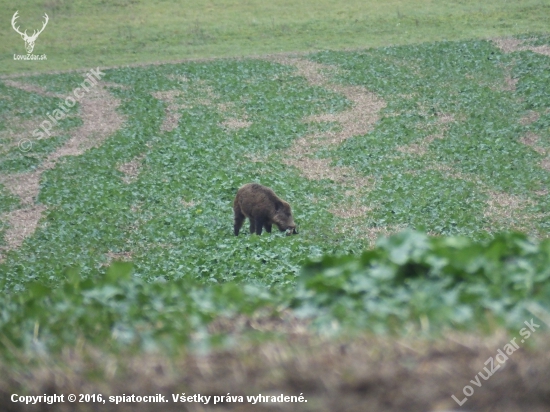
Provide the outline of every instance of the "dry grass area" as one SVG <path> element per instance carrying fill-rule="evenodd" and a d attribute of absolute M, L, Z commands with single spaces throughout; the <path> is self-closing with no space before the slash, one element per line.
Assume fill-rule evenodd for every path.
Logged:
<path fill-rule="evenodd" d="M 105 397 L 126 394 L 144 395 L 163 394 L 168 401 L 162 404 L 132 403 L 95 405 L 91 403 L 61 403 L 54 405 L 56 411 L 149 411 L 157 408 L 163 411 L 274 411 L 349 412 L 368 411 L 391 412 L 448 412 L 452 411 L 547 412 L 550 395 L 550 354 L 547 336 L 535 335 L 529 341 L 531 348 L 520 346 L 501 366 L 495 356 L 513 337 L 502 331 L 489 338 L 467 334 L 447 334 L 445 339 L 395 338 L 364 335 L 349 339 L 331 339 L 300 333 L 262 343 L 243 341 L 230 350 L 215 350 L 206 354 L 186 353 L 170 358 L 163 354 L 123 355 L 117 356 L 87 347 L 64 351 L 58 358 L 41 357 L 31 360 L 22 356 L 18 365 L 0 365 L 0 403 L 13 411 L 50 411 L 52 407 L 44 403 L 31 406 L 10 402 L 12 393 L 35 395 L 44 394 L 101 394 Z M 224 395 L 243 396 L 243 402 L 225 402 L 215 406 L 196 403 L 173 403 L 172 394 L 217 396 Z M 254 405 L 246 401 L 246 396 L 267 395 L 303 395 L 307 403 L 263 403 Z M 470 385 L 475 392 L 460 409 L 450 395 L 463 399 L 463 387 Z M 479 378 L 479 371 L 487 376 L 490 358 L 494 359 L 495 374 L 486 380 Z M 471 384 L 478 377 L 481 387 Z"/>
<path fill-rule="evenodd" d="M 244 128 L 250 127 L 253 123 L 245 119 L 227 118 L 229 119 L 227 119 L 221 123 L 221 127 L 228 130 L 238 130 Z"/>
<path fill-rule="evenodd" d="M 428 150 L 428 146 L 435 140 L 444 138 L 445 134 L 449 127 L 449 124 L 455 121 L 455 116 L 451 114 L 445 113 L 441 113 L 437 118 L 435 124 L 437 128 L 436 132 L 427 136 L 418 143 L 413 143 L 397 147 L 396 150 L 402 153 L 407 154 L 413 155 L 422 156 L 426 154 Z"/>
<path fill-rule="evenodd" d="M 367 212 L 372 211 L 372 207 L 367 206 L 359 203 L 357 203 L 350 205 L 346 205 L 343 207 L 334 208 L 329 210 L 333 215 L 346 219 L 358 217 L 365 216 Z"/>
<path fill-rule="evenodd" d="M 524 126 L 531 124 L 537 121 L 540 117 L 540 113 L 535 111 L 529 111 L 525 116 L 520 119 L 520 124 Z"/>
<path fill-rule="evenodd" d="M 531 46 L 525 43 L 529 41 L 534 39 L 521 40 L 513 38 L 496 38 L 492 40 L 495 45 L 500 48 L 503 52 L 508 53 L 519 51 L 524 51 L 528 50 L 530 51 L 548 56 L 550 56 L 550 46 L 546 45 L 538 46 Z"/>
<path fill-rule="evenodd" d="M 353 208 L 346 208 L 351 210 L 351 214 L 345 217 L 341 224 L 340 224 L 335 228 L 336 232 L 345 235 L 350 235 L 358 239 L 367 240 L 368 249 L 374 247 L 378 238 L 382 237 L 386 237 L 406 229 L 406 225 L 393 225 L 369 227 L 365 224 L 364 215 L 360 216 L 357 214 L 353 215 Z M 373 210 L 370 207 L 366 207 L 365 211 Z"/>
<path fill-rule="evenodd" d="M 122 178 L 124 183 L 129 184 L 135 181 L 139 174 L 145 154 L 140 154 L 130 161 L 119 166 L 118 170 L 125 174 Z"/>
<path fill-rule="evenodd" d="M 132 261 L 133 255 L 132 257 L 132 252 L 127 251 L 123 252 L 114 252 L 110 251 L 106 253 L 107 262 L 104 263 L 103 266 L 108 267 L 114 261 L 121 261 L 128 262 Z"/>
<path fill-rule="evenodd" d="M 530 231 L 530 226 L 532 219 L 537 217 L 530 214 L 526 213 L 525 208 L 532 206 L 536 203 L 531 199 L 517 196 L 503 192 L 499 192 L 492 190 L 484 184 L 473 174 L 462 173 L 448 165 L 438 163 L 434 163 L 426 168 L 426 170 L 434 170 L 440 172 L 448 178 L 458 179 L 473 183 L 486 193 L 488 197 L 487 204 L 483 215 L 493 223 L 503 223 L 511 229 L 517 230 Z M 487 231 L 494 232 L 490 227 Z"/>
<path fill-rule="evenodd" d="M 32 144 L 31 139 L 33 139 L 31 132 L 39 127 L 39 121 L 35 120 L 7 119 L 4 123 L 6 128 L 4 130 L 0 130 L 0 139 L 3 143 L 0 147 L 0 156 L 8 152 L 14 147 L 19 145 L 20 149 L 31 155 Z M 57 135 L 56 130 L 52 130 L 47 138 L 59 136 Z"/>
<path fill-rule="evenodd" d="M 37 85 L 22 82 L 15 80 L 9 80 L 7 79 L 2 82 L 7 86 L 20 89 L 25 91 L 29 93 L 33 93 L 38 94 L 43 96 L 52 97 L 65 98 L 65 96 L 45 90 L 45 89 Z"/>
<path fill-rule="evenodd" d="M 65 156 L 77 156 L 94 147 L 100 146 L 105 139 L 120 129 L 125 119 L 117 111 L 120 101 L 112 96 L 101 82 L 87 92 L 84 98 L 79 101 L 80 109 L 79 115 L 84 123 L 74 131 L 70 139 L 49 155 L 38 168 L 31 172 L 7 175 L 0 175 L 0 182 L 11 192 L 18 197 L 24 207 L 2 216 L 8 227 L 5 237 L 7 245 L 3 250 L 7 251 L 20 247 L 26 237 L 33 234 L 46 207 L 34 204 L 39 192 L 41 177 L 44 171 L 54 168 L 58 160 Z M 15 81 L 9 81 L 10 86 L 47 96 L 52 94 L 36 85 L 29 85 Z"/>
<path fill-rule="evenodd" d="M 7 229 L 4 235 L 4 241 L 6 242 L 6 246 L 0 246 L 0 263 L 4 258 L 3 253 L 17 248 L 21 246 L 25 238 L 33 234 L 42 214 L 46 209 L 46 207 L 42 205 L 35 205 L 22 209 L 17 209 L 11 212 L 5 214 L 0 217 L 0 222 L 7 222 Z"/>
<path fill-rule="evenodd" d="M 530 147 L 538 153 L 543 155 L 547 152 L 546 151 L 545 149 L 537 145 L 537 144 L 539 140 L 539 136 L 534 133 L 530 132 L 527 133 L 527 134 L 520 139 L 520 142 Z"/>
<path fill-rule="evenodd" d="M 514 195 L 502 192 L 498 192 L 490 190 L 485 190 L 489 197 L 487 202 L 487 206 L 484 212 L 484 216 L 488 218 L 493 222 L 504 222 L 511 229 L 523 231 L 529 231 L 529 227 L 532 216 L 526 214 L 525 209 L 529 206 L 534 205 L 534 201 L 528 198 L 524 198 Z"/>
<path fill-rule="evenodd" d="M 220 113 L 224 115 L 234 110 L 233 104 L 225 103 L 216 103 L 221 99 L 216 94 L 211 87 L 199 81 L 200 98 L 191 98 L 187 96 L 180 90 L 172 90 L 155 92 L 151 95 L 166 104 L 164 121 L 161 127 L 161 131 L 170 132 L 177 128 L 181 115 L 181 110 L 187 109 L 192 107 L 196 104 L 209 106 Z M 237 130 L 251 126 L 252 122 L 250 122 L 244 113 L 239 119 L 229 114 L 226 119 L 219 124 L 224 129 L 231 131 Z M 188 79 L 183 76 L 167 76 L 169 78 L 183 82 L 188 82 Z"/>
<path fill-rule="evenodd" d="M 152 93 L 153 97 L 166 103 L 165 116 L 162 124 L 159 130 L 168 132 L 172 131 L 176 128 L 181 117 L 179 110 L 186 107 L 185 105 L 176 103 L 176 98 L 181 97 L 181 92 L 176 90 L 171 90 L 167 91 L 157 92 Z"/>

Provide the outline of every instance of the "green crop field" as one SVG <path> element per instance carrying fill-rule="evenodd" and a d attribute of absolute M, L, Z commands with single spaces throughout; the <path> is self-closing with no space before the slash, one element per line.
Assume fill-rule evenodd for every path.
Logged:
<path fill-rule="evenodd" d="M 49 12 L 50 24 L 37 40 L 35 53 L 48 53 L 47 62 L 14 62 L 8 53 L 23 53 L 23 41 L 4 27 L 0 88 L 0 290 L 0 404 L 27 411 L 11 394 L 98 393 L 109 395 L 161 393 L 169 398 L 163 410 L 204 410 L 173 401 L 172 394 L 235 395 L 221 401 L 220 409 L 249 411 L 261 408 L 237 396 L 268 394 L 303 395 L 309 403 L 261 405 L 267 410 L 341 411 L 370 410 L 457 410 L 453 393 L 472 410 L 545 410 L 547 395 L 547 330 L 550 318 L 550 37 L 544 30 L 550 5 L 543 1 L 431 2 L 344 3 L 249 3 L 245 11 L 232 2 L 193 3 L 180 15 L 174 2 L 116 1 L 92 9 L 95 3 L 53 1 L 20 9 L 20 14 Z M 247 225 L 234 237 L 232 203 L 238 188 L 249 181 L 266 185 L 291 204 L 299 234 L 249 234 Z M 462 389 L 500 348 L 514 365 L 469 391 Z M 105 68 L 119 64 L 221 56 L 227 58 Z M 61 410 L 90 410 L 90 403 L 55 405 Z M 522 350 L 513 355 L 508 342 L 521 339 Z M 108 401 L 98 410 L 126 410 Z M 73 21 L 71 36 L 60 35 Z M 149 410 L 147 404 L 132 404 L 139 410 Z M 219 20 L 222 6 L 228 17 Z"/>

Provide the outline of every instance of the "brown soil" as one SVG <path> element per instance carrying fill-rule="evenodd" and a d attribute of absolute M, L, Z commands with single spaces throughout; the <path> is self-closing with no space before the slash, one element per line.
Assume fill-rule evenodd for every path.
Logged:
<path fill-rule="evenodd" d="M 528 132 L 527 134 L 520 139 L 520 142 L 530 147 L 538 153 L 542 155 L 546 153 L 545 149 L 537 145 L 537 144 L 539 140 L 539 136 L 531 132 Z"/>
<path fill-rule="evenodd" d="M 512 92 L 516 90 L 517 82 L 518 84 L 519 79 L 515 78 L 513 78 L 510 76 L 505 76 L 505 85 L 503 89 L 503 90 Z"/>
<path fill-rule="evenodd" d="M 132 260 L 132 253 L 130 252 L 113 252 L 109 251 L 106 255 L 107 259 L 107 262 L 102 265 L 104 266 L 108 266 L 114 261 L 123 261 L 128 262 Z"/>
<path fill-rule="evenodd" d="M 4 80 L 3 83 L 8 86 L 16 88 L 32 93 L 38 94 L 43 96 L 52 97 L 64 98 L 65 96 L 45 90 L 45 89 L 37 85 L 21 82 L 14 80 Z"/>
<path fill-rule="evenodd" d="M 31 133 L 40 126 L 40 121 L 34 120 L 22 120 L 18 118 L 13 119 L 6 119 L 5 126 L 7 127 L 3 130 L 0 130 L 0 139 L 4 142 L 0 148 L 0 155 L 4 154 L 11 150 L 14 147 L 19 145 L 22 151 L 26 152 L 30 155 L 32 155 L 32 141 L 34 138 Z M 50 136 L 45 136 L 48 138 L 58 136 L 58 133 L 52 129 Z"/>
<path fill-rule="evenodd" d="M 225 120 L 225 121 L 221 123 L 222 128 L 230 130 L 238 130 L 244 128 L 250 127 L 253 123 L 247 120 L 244 119 L 240 119 L 230 118 Z"/>
<path fill-rule="evenodd" d="M 176 128 L 181 117 L 179 110 L 184 107 L 184 106 L 176 102 L 176 98 L 181 96 L 181 92 L 174 90 L 169 91 L 157 92 L 151 94 L 157 99 L 166 102 L 165 116 L 163 122 L 160 129 L 168 132 L 172 131 Z"/>
<path fill-rule="evenodd" d="M 540 113 L 539 113 L 535 111 L 529 111 L 525 116 L 520 119 L 520 124 L 525 126 L 533 123 L 537 121 L 540 117 Z"/>
<path fill-rule="evenodd" d="M 119 166 L 117 169 L 126 175 L 122 177 L 123 183 L 129 184 L 135 181 L 139 174 L 144 155 L 143 154 L 136 157 L 130 161 Z"/>
<path fill-rule="evenodd" d="M 46 207 L 42 205 L 35 205 L 22 209 L 18 209 L 2 215 L 0 221 L 5 222 L 8 224 L 6 232 L 4 234 L 4 239 L 8 246 L 0 247 L 0 262 L 3 258 L 1 253 L 20 247 L 25 239 L 27 237 L 33 234 L 35 230 L 42 213 L 46 210 Z"/>
<path fill-rule="evenodd" d="M 0 402 L 11 411 L 150 411 L 156 409 L 164 411 L 259 411 L 358 412 L 362 411 L 395 412 L 475 411 L 480 412 L 547 412 L 550 399 L 550 354 L 547 336 L 531 336 L 531 349 L 522 345 L 506 359 L 496 357 L 512 337 L 503 331 L 492 337 L 451 334 L 437 340 L 364 336 L 348 339 L 325 339 L 305 334 L 298 329 L 298 333 L 262 343 L 241 343 L 230 350 L 216 350 L 207 354 L 184 354 L 171 359 L 161 354 L 127 355 L 113 355 L 87 348 L 64 351 L 56 360 L 43 355 L 34 362 L 22 356 L 20 365 L 0 365 Z M 49 406 L 43 402 L 32 406 L 10 401 L 13 393 L 26 395 L 65 394 L 65 402 Z M 138 396 L 160 394 L 167 400 L 162 405 L 140 402 L 115 404 L 107 398 L 124 394 Z M 307 403 L 277 403 L 265 402 L 253 405 L 245 396 L 273 395 L 303 396 Z M 102 394 L 106 404 L 67 402 L 67 394 Z M 172 395 L 198 395 L 211 396 L 209 404 L 173 402 Z M 243 396 L 243 402 L 223 402 L 213 406 L 213 396 Z M 467 385 L 474 391 L 461 408 L 453 399 L 453 395 L 461 402 L 465 397 L 463 390 Z M 480 371 L 485 377 L 493 367 L 498 369 L 486 381 L 479 376 Z M 475 384 L 477 378 L 481 387 Z"/>
<path fill-rule="evenodd" d="M 525 208 L 534 204 L 534 201 L 528 198 L 524 198 L 503 192 L 498 192 L 490 190 L 486 190 L 486 193 L 490 196 L 487 202 L 487 206 L 484 212 L 484 216 L 489 218 L 492 222 L 505 222 L 507 226 L 516 230 L 528 231 L 529 222 L 533 216 L 525 216 Z"/>
<path fill-rule="evenodd" d="M 23 205 L 32 205 L 35 201 L 35 197 L 39 194 L 40 178 L 42 173 L 41 169 L 36 171 L 18 174 L 4 175 L 0 175 L 0 183 L 4 185 L 9 191 L 19 198 Z"/>
<path fill-rule="evenodd" d="M 167 132 L 173 131 L 178 125 L 181 115 L 180 111 L 191 107 L 195 104 L 206 105 L 211 107 L 224 115 L 234 109 L 230 103 L 219 103 L 219 96 L 216 95 L 211 87 L 205 84 L 198 84 L 201 94 L 201 98 L 189 98 L 188 100 L 181 90 L 171 90 L 152 93 L 153 97 L 164 102 L 166 106 L 164 119 L 160 129 Z M 236 130 L 248 127 L 253 123 L 249 122 L 245 113 L 240 119 L 233 116 L 228 116 L 224 121 L 220 123 L 221 127 L 227 130 Z M 167 76 L 173 80 L 179 80 L 183 82 L 188 82 L 187 78 L 180 76 Z"/>

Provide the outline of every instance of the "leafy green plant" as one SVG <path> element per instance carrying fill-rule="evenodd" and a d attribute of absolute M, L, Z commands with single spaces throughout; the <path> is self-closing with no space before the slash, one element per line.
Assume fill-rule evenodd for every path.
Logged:
<path fill-rule="evenodd" d="M 492 326 L 495 322 L 508 327 L 517 327 L 530 315 L 526 308 L 533 303 L 546 307 L 550 293 L 550 240 L 535 242 L 520 233 L 503 233 L 488 241 L 476 242 L 463 237 L 430 237 L 420 232 L 405 231 L 379 241 L 377 247 L 358 256 L 326 256 L 307 262 L 298 280 L 298 289 L 292 305 L 305 316 L 319 316 L 319 322 L 336 319 L 344 324 L 382 331 L 406 330 L 411 327 L 431 330 L 446 329 L 468 329 Z"/>

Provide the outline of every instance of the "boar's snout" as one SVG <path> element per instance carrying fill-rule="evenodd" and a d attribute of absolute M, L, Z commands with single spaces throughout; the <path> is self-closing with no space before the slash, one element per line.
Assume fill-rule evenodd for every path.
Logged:
<path fill-rule="evenodd" d="M 297 227 L 292 218 L 286 227 L 286 233 L 287 237 L 289 235 L 298 234 Z"/>
<path fill-rule="evenodd" d="M 298 234 L 297 228 L 294 226 L 295 227 L 291 227 L 287 228 L 286 233 L 287 236 L 294 235 L 294 234 Z"/>

